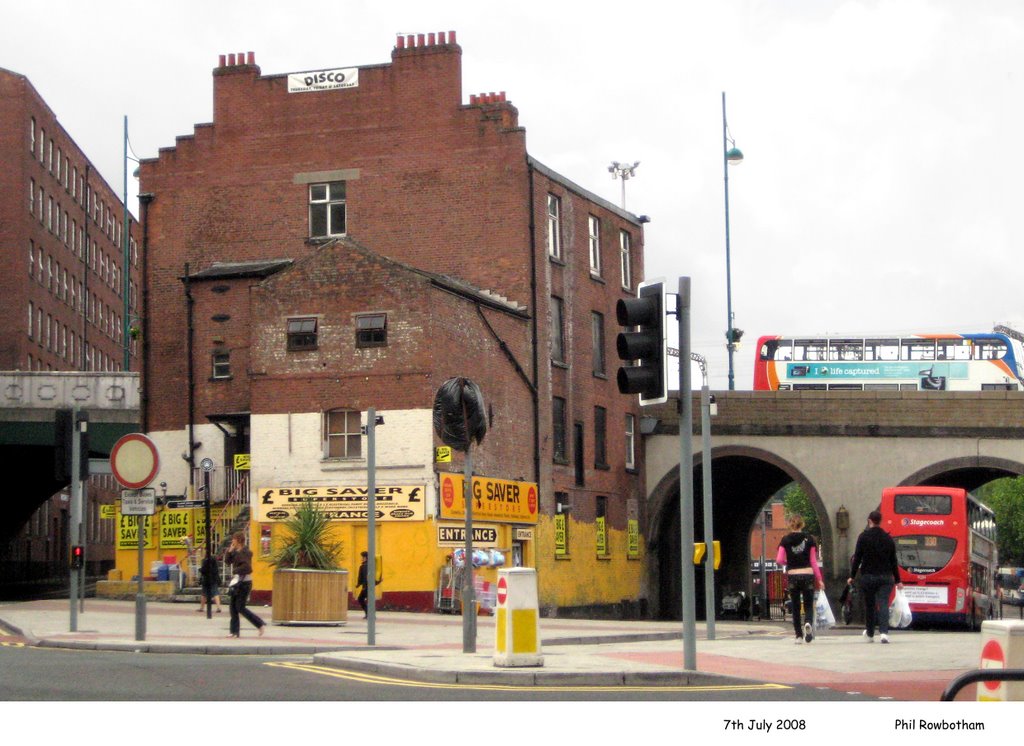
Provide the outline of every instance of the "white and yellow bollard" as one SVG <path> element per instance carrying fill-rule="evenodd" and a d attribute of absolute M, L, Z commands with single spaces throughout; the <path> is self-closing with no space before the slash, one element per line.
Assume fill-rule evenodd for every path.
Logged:
<path fill-rule="evenodd" d="M 494 657 L 494 665 L 501 667 L 520 667 L 543 666 L 540 642 L 539 615 L 536 570 L 531 568 L 509 568 L 499 570 L 498 575 L 496 618 L 496 637 Z"/>

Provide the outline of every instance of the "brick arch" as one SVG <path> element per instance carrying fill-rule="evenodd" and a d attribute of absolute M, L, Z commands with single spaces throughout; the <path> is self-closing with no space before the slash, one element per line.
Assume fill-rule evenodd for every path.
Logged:
<path fill-rule="evenodd" d="M 822 531 L 821 542 L 823 547 L 832 547 L 834 539 L 833 517 L 829 515 L 819 492 L 802 471 L 791 462 L 768 450 L 744 445 L 729 445 L 712 448 L 712 486 L 715 538 L 722 541 L 723 566 L 716 574 L 716 599 L 720 600 L 722 587 L 749 589 L 750 571 L 748 562 L 750 529 L 765 501 L 780 488 L 793 481 L 802 486 L 818 516 Z M 651 608 L 655 615 L 664 618 L 673 618 L 678 611 L 679 593 L 675 589 L 682 558 L 679 533 L 679 473 L 673 468 L 661 478 L 650 494 L 647 515 L 647 536 L 651 560 L 647 564 L 646 582 Z M 697 451 L 694 455 L 695 492 L 694 496 L 695 536 L 698 542 L 703 535 L 703 512 L 700 471 L 703 467 L 703 455 Z M 703 608 L 703 571 L 696 571 L 698 615 Z M 755 490 L 747 489 L 748 482 L 761 487 Z"/>
<path fill-rule="evenodd" d="M 1024 463 L 1006 458 L 980 455 L 974 456 L 960 457 L 942 460 L 911 473 L 896 486 L 928 485 L 939 485 L 961 487 L 970 491 L 994 479 L 1005 477 L 1012 477 L 1024 475 Z"/>

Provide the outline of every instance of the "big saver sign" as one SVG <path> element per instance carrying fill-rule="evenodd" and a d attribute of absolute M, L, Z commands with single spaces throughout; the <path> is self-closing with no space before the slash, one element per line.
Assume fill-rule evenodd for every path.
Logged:
<path fill-rule="evenodd" d="M 539 494 L 536 483 L 522 482 L 475 476 L 472 480 L 473 514 L 474 518 L 514 523 L 537 523 Z M 440 473 L 440 517 L 447 519 L 463 519 L 465 515 L 464 478 L 461 474 Z"/>

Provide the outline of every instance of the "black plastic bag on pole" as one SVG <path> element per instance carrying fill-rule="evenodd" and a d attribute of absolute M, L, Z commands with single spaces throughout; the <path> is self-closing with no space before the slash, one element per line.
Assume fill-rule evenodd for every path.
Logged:
<path fill-rule="evenodd" d="M 487 431 L 487 421 L 482 393 L 478 385 L 466 378 L 459 377 L 447 380 L 439 387 L 435 397 L 433 413 L 434 430 L 443 442 L 456 450 L 467 452 L 473 441 L 481 443 Z"/>

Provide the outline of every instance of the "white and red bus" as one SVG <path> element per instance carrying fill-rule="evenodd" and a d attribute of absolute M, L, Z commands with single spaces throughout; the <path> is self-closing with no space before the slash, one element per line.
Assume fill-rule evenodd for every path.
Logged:
<path fill-rule="evenodd" d="M 961 625 L 973 630 L 979 628 L 982 621 L 999 615 L 995 583 L 998 566 L 994 513 L 962 489 L 926 486 L 913 486 L 883 489 L 880 511 L 883 517 L 882 527 L 894 538 L 904 591 L 910 603 L 915 624 L 939 623 Z"/>
<path fill-rule="evenodd" d="M 951 391 L 1018 390 L 1024 388 L 1024 349 L 1019 342 L 1002 332 L 891 336 L 764 336 L 759 339 L 755 355 L 754 390 L 947 390 Z"/>

